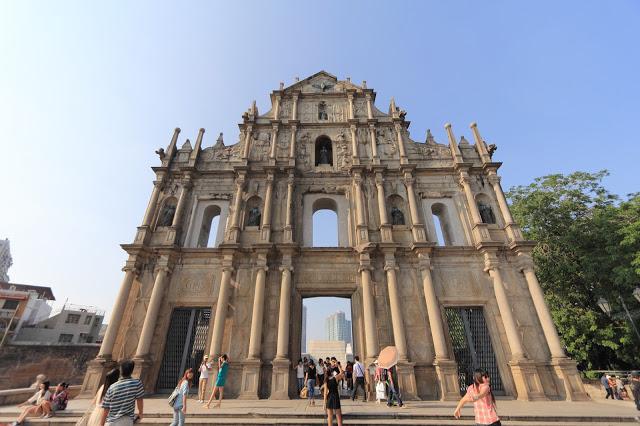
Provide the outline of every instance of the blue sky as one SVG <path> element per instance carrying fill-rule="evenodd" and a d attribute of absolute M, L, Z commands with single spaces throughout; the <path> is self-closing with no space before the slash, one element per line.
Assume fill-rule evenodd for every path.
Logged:
<path fill-rule="evenodd" d="M 144 213 L 154 177 L 150 167 L 159 163 L 153 150 L 168 144 L 174 127 L 182 127 L 181 144 L 187 136 L 193 141 L 200 127 L 206 128 L 204 146 L 214 145 L 218 132 L 224 132 L 227 144 L 237 141 L 237 123 L 254 98 L 262 112 L 268 108 L 268 95 L 282 80 L 287 84 L 323 69 L 339 77 L 366 82 L 378 92 L 377 106 L 385 111 L 392 96 L 408 114 L 413 138 L 422 142 L 428 127 L 440 143 L 446 142 L 443 124 L 451 121 L 455 134 L 470 139 L 469 122 L 477 121 L 484 139 L 499 146 L 494 158 L 505 163 L 501 170 L 504 188 L 531 182 L 533 178 L 550 173 L 610 169 L 611 175 L 604 183 L 619 195 L 637 191 L 638 127 L 640 90 L 637 24 L 640 20 L 639 1 L 512 1 L 382 2 L 378 1 L 268 2 L 124 2 L 7 1 L 0 3 L 0 183 L 0 238 L 10 237 L 14 261 L 10 274 L 13 282 L 52 286 L 58 299 L 110 308 L 120 283 L 125 254 L 118 245 L 131 241 Z"/>

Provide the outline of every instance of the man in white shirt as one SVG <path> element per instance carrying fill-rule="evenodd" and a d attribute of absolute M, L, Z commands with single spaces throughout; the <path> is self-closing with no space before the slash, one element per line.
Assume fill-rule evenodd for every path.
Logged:
<path fill-rule="evenodd" d="M 199 403 L 203 403 L 206 396 L 206 389 L 209 377 L 210 372 L 212 368 L 208 355 L 204 355 L 203 359 L 199 368 L 200 378 L 199 378 L 198 401 Z"/>
<path fill-rule="evenodd" d="M 355 401 L 357 396 L 357 391 L 359 386 L 362 387 L 363 393 L 363 401 L 366 401 L 367 395 L 366 396 L 365 379 L 365 370 L 363 364 L 359 362 L 359 357 L 355 356 L 354 358 L 353 375 L 355 379 L 352 396 L 352 400 Z"/>
<path fill-rule="evenodd" d="M 304 386 L 305 369 L 304 366 L 302 359 L 299 359 L 298 364 L 293 368 L 296 370 L 297 386 L 298 396 Z"/>

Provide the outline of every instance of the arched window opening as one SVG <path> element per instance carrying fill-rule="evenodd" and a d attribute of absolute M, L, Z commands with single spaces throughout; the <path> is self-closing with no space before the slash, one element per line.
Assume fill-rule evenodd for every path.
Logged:
<path fill-rule="evenodd" d="M 454 244 L 452 239 L 449 221 L 447 214 L 447 210 L 445 205 L 438 203 L 431 205 L 432 216 L 434 224 L 438 245 L 442 246 Z"/>
<path fill-rule="evenodd" d="M 262 200 L 258 196 L 253 196 L 246 202 L 245 213 L 245 226 L 252 226 L 259 227 L 261 224 L 261 212 Z"/>
<path fill-rule="evenodd" d="M 477 206 L 483 223 L 490 224 L 496 224 L 496 218 L 492 208 L 489 200 L 487 196 L 482 194 L 477 197 Z"/>
<path fill-rule="evenodd" d="M 199 234 L 198 243 L 198 248 L 212 247 L 216 247 L 216 241 L 221 210 L 217 205 L 211 205 L 206 208 L 204 212 L 201 229 Z"/>
<path fill-rule="evenodd" d="M 405 202 L 403 198 L 398 195 L 394 194 L 387 197 L 387 206 L 392 225 L 406 225 Z"/>
<path fill-rule="evenodd" d="M 157 226 L 167 227 L 168 226 L 172 226 L 175 213 L 177 205 L 177 201 L 175 197 L 170 197 L 164 201 L 163 207 L 157 221 Z"/>
<path fill-rule="evenodd" d="M 314 202 L 313 207 L 313 247 L 338 247 L 339 242 L 337 206 L 334 200 L 328 199 L 321 199 Z"/>
<path fill-rule="evenodd" d="M 317 138 L 315 144 L 315 166 L 328 165 L 333 166 L 333 161 L 332 142 L 330 138 L 324 135 Z"/>

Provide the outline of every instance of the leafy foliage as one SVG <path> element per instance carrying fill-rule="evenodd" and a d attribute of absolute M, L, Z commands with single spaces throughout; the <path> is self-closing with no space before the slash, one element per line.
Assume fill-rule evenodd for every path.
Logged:
<path fill-rule="evenodd" d="M 620 296 L 632 312 L 640 308 L 632 293 L 635 287 L 640 286 L 640 193 L 632 194 L 624 201 L 604 188 L 601 181 L 608 173 L 604 170 L 596 173 L 576 172 L 568 175 L 554 174 L 538 178 L 530 185 L 511 188 L 507 195 L 512 202 L 511 209 L 515 220 L 521 225 L 525 238 L 539 242 L 533 252 L 538 277 L 542 286 L 554 320 L 568 353 L 584 368 L 595 369 L 639 367 L 640 361 L 639 342 L 622 308 Z M 613 313 L 609 318 L 598 306 L 597 302 L 602 296 L 610 302 Z"/>

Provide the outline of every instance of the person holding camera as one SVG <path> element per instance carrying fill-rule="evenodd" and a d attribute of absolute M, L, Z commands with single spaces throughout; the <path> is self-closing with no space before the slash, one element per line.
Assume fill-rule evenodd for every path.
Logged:
<path fill-rule="evenodd" d="M 210 408 L 210 404 L 215 397 L 217 389 L 219 392 L 219 398 L 217 404 L 214 405 L 214 407 L 220 407 L 223 396 L 224 388 L 228 372 L 229 365 L 227 356 L 228 355 L 224 354 L 218 358 L 218 373 L 216 381 L 214 385 L 212 393 L 206 405 L 205 404 L 206 408 Z"/>

